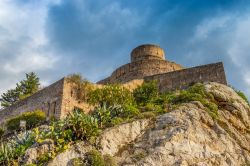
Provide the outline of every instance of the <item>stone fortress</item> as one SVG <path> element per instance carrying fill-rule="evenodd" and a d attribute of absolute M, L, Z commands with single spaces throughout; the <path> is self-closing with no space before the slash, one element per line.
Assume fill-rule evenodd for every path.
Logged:
<path fill-rule="evenodd" d="M 173 90 L 178 89 L 185 88 L 192 84 L 199 82 L 216 82 L 224 84 L 227 84 L 224 68 L 222 62 L 189 68 L 185 68 L 178 64 L 165 60 L 165 54 L 163 49 L 155 45 L 147 44 L 136 47 L 131 53 L 131 63 L 126 64 L 116 69 L 111 75 L 111 76 L 96 83 L 102 85 L 116 83 L 120 83 L 125 85 L 134 84 L 135 80 L 149 81 L 156 80 L 161 91 Z M 71 111 L 75 108 L 80 108 L 87 112 L 90 110 L 90 106 L 86 103 L 79 101 L 76 96 L 76 89 L 74 85 L 68 81 L 66 77 L 41 90 L 29 97 L 1 111 L 0 112 L 0 124 L 2 124 L 8 119 L 24 112 L 33 111 L 39 109 L 45 112 L 47 117 L 63 118 Z"/>

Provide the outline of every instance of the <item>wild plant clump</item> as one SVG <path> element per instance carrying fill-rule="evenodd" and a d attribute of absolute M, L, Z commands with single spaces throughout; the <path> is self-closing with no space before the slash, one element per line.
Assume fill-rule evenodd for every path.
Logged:
<path fill-rule="evenodd" d="M 26 129 L 28 130 L 35 127 L 40 125 L 44 123 L 46 120 L 45 114 L 44 112 L 40 110 L 35 110 L 37 111 L 30 112 L 26 112 L 18 116 L 8 120 L 6 124 L 8 130 L 11 131 L 19 131 L 20 129 L 20 122 L 21 120 L 26 121 Z"/>
<path fill-rule="evenodd" d="M 111 156 L 108 155 L 102 156 L 99 151 L 95 150 L 91 150 L 91 151 L 87 153 L 86 157 L 85 162 L 84 162 L 86 166 L 116 166 L 116 164 Z"/>
<path fill-rule="evenodd" d="M 22 155 L 24 155 L 26 150 L 32 145 L 35 143 L 35 137 L 34 133 L 30 132 L 23 132 L 15 136 L 14 136 L 10 138 L 5 142 L 1 142 L 0 147 L 0 165 L 14 165 L 18 163 L 21 159 Z"/>

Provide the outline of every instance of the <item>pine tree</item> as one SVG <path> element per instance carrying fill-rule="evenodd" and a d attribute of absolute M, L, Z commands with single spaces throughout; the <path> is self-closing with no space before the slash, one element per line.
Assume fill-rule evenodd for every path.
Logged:
<path fill-rule="evenodd" d="M 34 72 L 30 72 L 32 73 L 27 73 L 26 75 L 26 79 L 21 81 L 21 82 L 17 84 L 17 87 L 21 89 L 21 92 L 19 98 L 22 99 L 27 97 L 33 94 L 39 90 L 40 82 L 39 84 L 39 79 Z"/>
<path fill-rule="evenodd" d="M 40 86 L 39 79 L 35 73 L 33 72 L 26 74 L 26 79 L 23 80 L 16 84 L 16 88 L 8 90 L 7 91 L 7 92 L 2 94 L 0 99 L 1 105 L 1 106 L 5 108 L 10 106 L 18 101 L 23 99 L 33 94 L 39 90 L 39 84 Z"/>
<path fill-rule="evenodd" d="M 10 106 L 18 101 L 19 101 L 20 92 L 15 89 L 9 89 L 11 90 L 7 90 L 7 92 L 2 94 L 0 99 L 1 105 L 1 106 L 5 108 Z"/>

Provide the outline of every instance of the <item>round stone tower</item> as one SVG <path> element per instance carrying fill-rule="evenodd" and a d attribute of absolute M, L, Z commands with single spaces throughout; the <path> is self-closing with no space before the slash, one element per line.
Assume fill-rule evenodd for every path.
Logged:
<path fill-rule="evenodd" d="M 148 44 L 143 44 L 145 45 L 141 45 L 132 50 L 131 55 L 131 62 L 133 62 L 143 60 L 150 60 L 152 59 L 165 60 L 165 56 L 164 51 L 163 49 L 156 45 Z"/>
<path fill-rule="evenodd" d="M 114 71 L 111 75 L 111 76 L 98 82 L 98 83 L 102 84 L 117 83 L 123 83 L 136 79 L 142 79 L 147 76 L 150 76 L 158 74 L 170 72 L 182 69 L 184 68 L 181 65 L 165 60 L 165 56 L 164 51 L 163 49 L 156 45 L 150 44 L 145 44 L 139 46 L 132 50 L 131 55 L 131 62 L 122 66 L 121 66 Z"/>

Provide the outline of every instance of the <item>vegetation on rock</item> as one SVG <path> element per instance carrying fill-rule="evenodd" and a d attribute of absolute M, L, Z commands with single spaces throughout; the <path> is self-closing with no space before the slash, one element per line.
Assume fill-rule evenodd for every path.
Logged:
<path fill-rule="evenodd" d="M 89 166 L 116 166 L 116 165 L 111 156 L 105 155 L 107 156 L 102 156 L 99 151 L 95 150 L 91 150 L 91 151 L 87 153 L 86 162 L 85 162 L 86 164 L 84 165 Z"/>
<path fill-rule="evenodd" d="M 93 105 L 102 106 L 105 104 L 106 105 L 109 107 L 110 106 L 119 105 L 123 106 L 125 105 L 134 103 L 134 99 L 132 93 L 127 89 L 117 84 L 113 84 L 115 85 L 108 85 L 102 88 L 98 88 L 94 90 L 89 94 L 89 98 L 88 102 Z"/>
<path fill-rule="evenodd" d="M 213 95 L 205 90 L 204 84 L 199 83 L 189 87 L 190 88 L 170 92 L 160 93 L 156 83 L 154 82 L 147 83 L 144 83 L 132 92 L 125 88 L 119 85 L 109 85 L 102 88 L 88 88 L 88 93 L 79 96 L 82 100 L 86 100 L 95 107 L 91 114 L 87 115 L 81 110 L 75 110 L 62 120 L 51 121 L 46 129 L 41 129 L 36 126 L 39 125 L 45 120 L 45 115 L 40 111 L 25 113 L 15 118 L 11 119 L 7 122 L 7 130 L 18 130 L 19 126 L 20 120 L 26 120 L 27 124 L 27 129 L 31 129 L 28 135 L 22 143 L 13 137 L 12 141 L 8 140 L 0 146 L 0 163 L 6 163 L 19 162 L 20 158 L 30 146 L 36 143 L 40 144 L 47 140 L 51 140 L 55 147 L 52 151 L 40 156 L 37 160 L 37 163 L 44 163 L 53 158 L 59 153 L 67 149 L 78 141 L 86 141 L 98 149 L 96 145 L 96 139 L 102 130 L 109 127 L 136 119 L 145 118 L 154 118 L 158 115 L 168 112 L 176 108 L 181 104 L 193 101 L 198 101 L 203 105 L 205 109 L 214 120 L 219 119 L 218 108 L 218 101 L 215 100 Z M 110 163 L 109 165 L 115 165 L 110 157 L 101 155 L 98 151 L 95 150 L 88 152 L 86 161 L 83 162 L 88 165 L 101 165 L 106 166 Z M 69 78 L 74 82 L 81 91 L 89 85 L 82 83 L 86 81 L 77 75 L 73 75 Z M 82 160 L 75 159 L 74 162 L 82 163 Z M 12 144 L 13 140 L 18 143 Z"/>
<path fill-rule="evenodd" d="M 70 75 L 66 78 L 69 82 L 70 82 L 74 84 L 73 86 L 76 86 L 74 87 L 76 94 L 76 98 L 80 101 L 84 101 L 88 100 L 89 95 L 90 93 L 93 89 L 92 85 L 91 84 L 88 80 L 84 78 L 79 74 L 72 74 Z"/>

